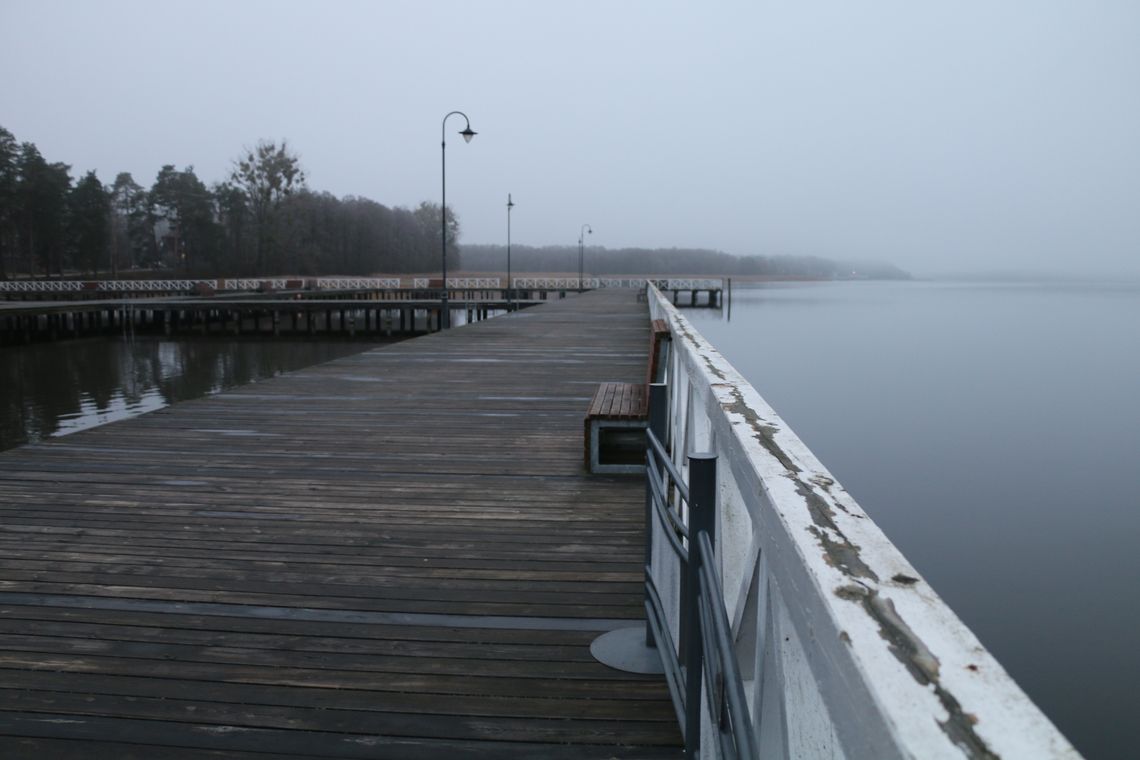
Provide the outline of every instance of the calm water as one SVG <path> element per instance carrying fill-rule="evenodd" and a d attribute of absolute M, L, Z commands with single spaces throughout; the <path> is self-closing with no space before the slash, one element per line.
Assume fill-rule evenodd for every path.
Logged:
<path fill-rule="evenodd" d="M 370 344 L 332 341 L 278 341 L 258 342 L 217 339 L 197 339 L 178 341 L 151 339 L 94 339 L 16 347 L 0 347 L 0 450 L 45 438 L 61 435 L 167 406 L 177 401 L 201 396 L 368 349 Z"/>
<path fill-rule="evenodd" d="M 1140 663 L 1140 285 L 873 283 L 823 283 L 735 289 L 730 322 L 719 312 L 687 310 L 686 315 L 759 390 L 1063 732 L 1090 758 L 1136 757 L 1140 724 L 1133 716 Z"/>

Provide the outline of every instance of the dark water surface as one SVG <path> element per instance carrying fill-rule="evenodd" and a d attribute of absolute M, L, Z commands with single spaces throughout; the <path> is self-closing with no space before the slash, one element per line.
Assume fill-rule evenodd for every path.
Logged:
<path fill-rule="evenodd" d="M 140 338 L 132 340 L 120 339 L 88 339 L 15 347 L 0 347 L 0 450 L 147 412 L 179 401 L 204 395 L 366 350 L 372 344 L 342 341 L 258 341 L 199 338 L 178 341 Z"/>
<path fill-rule="evenodd" d="M 1140 667 L 1140 302 L 1140 285 L 885 283 L 783 284 L 733 292 L 731 322 L 720 312 L 686 310 L 686 315 L 756 387 L 1054 722 L 1090 758 L 1138 757 L 1140 721 L 1134 716 Z"/>

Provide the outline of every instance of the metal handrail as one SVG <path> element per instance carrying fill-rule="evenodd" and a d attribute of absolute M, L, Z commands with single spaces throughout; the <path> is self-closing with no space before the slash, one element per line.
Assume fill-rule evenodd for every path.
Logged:
<path fill-rule="evenodd" d="M 713 566 L 715 555 L 708 533 L 701 530 L 696 537 L 696 560 L 699 576 L 698 604 L 701 621 L 700 632 L 704 653 L 704 683 L 706 690 L 711 690 L 707 700 L 713 725 L 717 726 L 722 756 L 729 758 L 756 758 L 756 745 L 743 687 L 743 681 L 735 655 L 730 633 L 731 629 L 723 602 L 723 590 Z"/>
<path fill-rule="evenodd" d="M 664 608 L 655 584 L 647 573 L 646 580 L 647 595 L 644 604 L 647 615 L 647 620 L 653 639 L 659 651 L 677 652 L 677 648 L 670 631 L 663 613 Z M 677 656 L 670 657 L 662 656 L 664 672 L 679 724 L 685 726 L 684 697 L 684 671 Z"/>
<path fill-rule="evenodd" d="M 731 758 L 754 758 L 756 744 L 744 694 L 743 682 L 737 663 L 721 585 L 716 573 L 717 561 L 714 548 L 717 492 L 715 455 L 690 454 L 687 482 L 682 476 L 656 431 L 662 429 L 660 416 L 665 412 L 665 384 L 650 384 L 650 423 L 647 430 L 647 542 L 645 576 L 645 603 L 649 641 L 655 644 L 661 656 L 668 686 L 685 741 L 685 757 L 690 760 L 697 758 L 701 744 L 702 702 L 709 704 L 721 756 Z M 679 597 L 679 640 L 673 638 L 663 602 L 653 575 L 653 542 L 658 526 L 684 569 Z M 677 510 L 671 507 L 665 493 L 671 488 L 678 497 Z M 687 505 L 687 524 L 678 513 L 682 502 Z"/>
<path fill-rule="evenodd" d="M 682 501 L 689 503 L 689 494 L 688 487 L 665 448 L 652 429 L 647 429 L 647 437 L 650 454 L 656 454 L 656 459 L 664 464 L 673 483 L 680 493 Z"/>
<path fill-rule="evenodd" d="M 684 562 L 689 562 L 689 552 L 677 534 L 683 531 L 687 539 L 687 530 L 676 516 L 674 512 L 665 505 L 660 485 L 656 483 L 654 478 L 650 476 L 649 482 L 652 493 L 651 503 L 656 513 L 662 522 L 666 522 L 674 529 L 663 532 L 677 556 Z"/>

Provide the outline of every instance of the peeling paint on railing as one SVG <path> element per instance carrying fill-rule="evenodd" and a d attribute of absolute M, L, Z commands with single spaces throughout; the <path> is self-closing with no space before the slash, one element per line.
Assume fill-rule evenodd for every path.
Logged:
<path fill-rule="evenodd" d="M 672 452 L 678 465 L 700 447 L 718 455 L 718 553 L 727 611 L 733 623 L 742 672 L 752 681 L 750 699 L 762 756 L 857 758 L 1077 758 L 1078 754 L 851 497 L 745 379 L 691 325 L 653 286 L 649 287 L 651 316 L 669 322 L 674 339 L 669 369 Z"/>

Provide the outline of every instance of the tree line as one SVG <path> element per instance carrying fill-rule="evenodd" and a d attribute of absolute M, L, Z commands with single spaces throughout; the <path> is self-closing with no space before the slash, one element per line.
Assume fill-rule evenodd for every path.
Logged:
<path fill-rule="evenodd" d="M 309 189 L 298 155 L 284 142 L 262 141 L 240 153 L 226 179 L 207 186 L 190 167 L 163 166 L 148 189 L 124 171 L 106 186 L 93 170 L 73 180 L 69 164 L 48 161 L 32 142 L 18 142 L 12 133 L 0 126 L 0 278 L 121 275 L 140 270 L 163 270 L 183 276 L 240 276 L 392 273 L 434 270 L 440 263 L 440 205 L 424 202 L 414 209 L 388 207 L 370 199 L 350 196 L 342 198 Z M 448 267 L 459 268 L 458 219 L 448 210 Z"/>
<path fill-rule="evenodd" d="M 780 255 L 754 255 L 741 257 L 710 249 L 662 248 L 625 248 L 613 250 L 591 246 L 585 250 L 585 273 L 596 275 L 638 274 L 653 275 L 705 275 L 782 278 L 835 279 L 910 279 L 909 274 L 891 264 L 841 262 L 814 256 Z M 511 245 L 511 272 L 578 272 L 578 250 L 576 246 L 554 246 L 538 247 Z M 470 271 L 501 271 L 506 269 L 506 248 L 500 245 L 467 245 L 462 246 L 464 266 Z"/>

